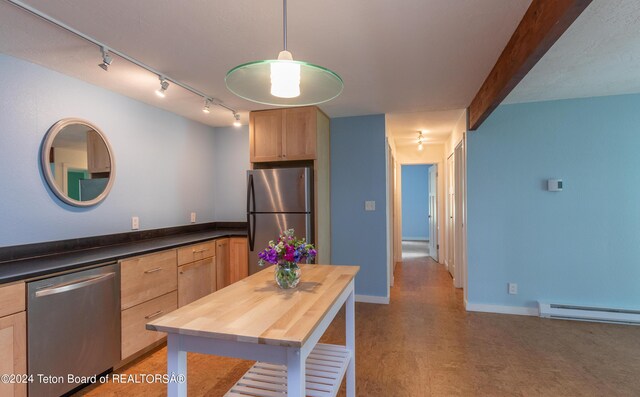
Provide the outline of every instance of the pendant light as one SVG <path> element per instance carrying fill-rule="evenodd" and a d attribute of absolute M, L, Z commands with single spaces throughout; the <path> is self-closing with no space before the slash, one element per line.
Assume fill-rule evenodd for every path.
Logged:
<path fill-rule="evenodd" d="M 306 62 L 293 60 L 293 56 L 287 49 L 287 0 L 283 0 L 283 39 L 284 47 L 277 59 L 255 61 L 239 65 L 229 71 L 226 76 L 225 81 L 228 89 L 236 95 L 253 102 L 276 106 L 302 106 L 318 104 L 332 100 L 342 92 L 343 82 L 338 74 L 326 68 Z"/>

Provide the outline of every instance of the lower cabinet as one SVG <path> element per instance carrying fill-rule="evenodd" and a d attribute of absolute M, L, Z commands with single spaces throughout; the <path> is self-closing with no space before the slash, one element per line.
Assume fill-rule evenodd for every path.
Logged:
<path fill-rule="evenodd" d="M 200 260 L 178 267 L 178 307 L 181 307 L 201 298 L 215 291 L 216 282 L 215 261 L 215 257 L 208 257 L 210 258 Z"/>
<path fill-rule="evenodd" d="M 241 237 L 233 237 L 229 239 L 229 282 L 234 283 L 248 276 L 248 249 L 247 238 Z"/>
<path fill-rule="evenodd" d="M 142 350 L 157 341 L 163 338 L 167 334 L 159 332 L 146 330 L 146 323 L 156 318 L 171 312 L 177 308 L 177 292 L 174 291 L 128 309 L 121 312 L 122 342 L 121 357 L 124 359 Z"/>
<path fill-rule="evenodd" d="M 216 283 L 217 287 L 216 290 L 222 289 L 230 284 L 229 265 L 229 238 L 225 238 L 221 239 L 216 239 L 216 262 L 217 278 Z"/>
<path fill-rule="evenodd" d="M 0 287 L 0 375 L 15 375 L 19 376 L 27 373 L 26 328 L 25 293 L 25 283 L 18 283 L 11 285 Z M 17 397 L 23 397 L 27 395 L 27 383 L 18 382 L 25 379 L 18 378 L 13 382 L 0 382 L 0 396 Z"/>

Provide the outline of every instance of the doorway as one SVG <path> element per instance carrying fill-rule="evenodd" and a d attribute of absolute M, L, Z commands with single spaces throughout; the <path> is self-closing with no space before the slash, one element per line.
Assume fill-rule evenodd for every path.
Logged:
<path fill-rule="evenodd" d="M 432 257 L 437 261 L 438 248 L 437 243 L 438 238 L 437 219 L 437 166 L 432 164 L 402 164 L 401 169 L 401 202 L 402 223 L 401 230 L 403 259 L 423 257 Z"/>

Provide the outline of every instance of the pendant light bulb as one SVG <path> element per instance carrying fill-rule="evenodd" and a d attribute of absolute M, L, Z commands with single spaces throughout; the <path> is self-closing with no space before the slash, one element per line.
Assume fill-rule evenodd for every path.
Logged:
<path fill-rule="evenodd" d="M 241 127 L 240 116 L 238 113 L 234 113 L 234 117 L 235 119 L 234 124 L 233 122 L 234 127 Z"/>
<path fill-rule="evenodd" d="M 294 98 L 300 96 L 300 64 L 294 62 L 291 53 L 285 50 L 280 52 L 277 61 L 270 63 L 271 81 L 271 95 L 281 98 Z"/>
<path fill-rule="evenodd" d="M 165 78 L 161 77 L 159 77 L 160 81 L 160 88 L 154 92 L 160 97 L 163 98 L 167 95 L 165 93 L 169 85 L 169 83 Z"/>

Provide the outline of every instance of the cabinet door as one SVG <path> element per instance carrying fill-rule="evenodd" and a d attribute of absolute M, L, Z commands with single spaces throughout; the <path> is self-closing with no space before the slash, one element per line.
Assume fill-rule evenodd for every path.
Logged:
<path fill-rule="evenodd" d="M 250 154 L 251 162 L 262 162 L 277 161 L 281 160 L 282 152 L 283 110 L 270 110 L 250 113 Z"/>
<path fill-rule="evenodd" d="M 105 173 L 111 171 L 111 164 L 108 149 L 100 135 L 94 131 L 89 131 L 87 134 L 87 151 L 88 171 L 91 173 Z"/>
<path fill-rule="evenodd" d="M 316 159 L 316 125 L 317 111 L 315 107 L 303 107 L 299 108 L 285 109 L 285 126 L 283 142 L 283 160 L 295 160 Z"/>
<path fill-rule="evenodd" d="M 216 278 L 217 291 L 225 287 L 230 284 L 229 271 L 229 238 L 216 240 L 216 267 L 217 273 Z"/>
<path fill-rule="evenodd" d="M 247 238 L 234 238 L 236 237 L 230 239 L 229 245 L 230 251 L 230 283 L 234 283 L 248 276 L 248 255 Z"/>
<path fill-rule="evenodd" d="M 178 267 L 178 307 L 181 307 L 212 293 L 211 271 L 214 258 L 211 257 Z"/>
<path fill-rule="evenodd" d="M 27 370 L 26 365 L 26 312 L 21 312 L 12 315 L 0 318 L 0 358 L 0 375 L 14 375 L 26 374 Z M 15 384 L 0 382 L 0 396 L 7 396 L 14 397 L 27 395 L 27 383 L 15 383 Z"/>

